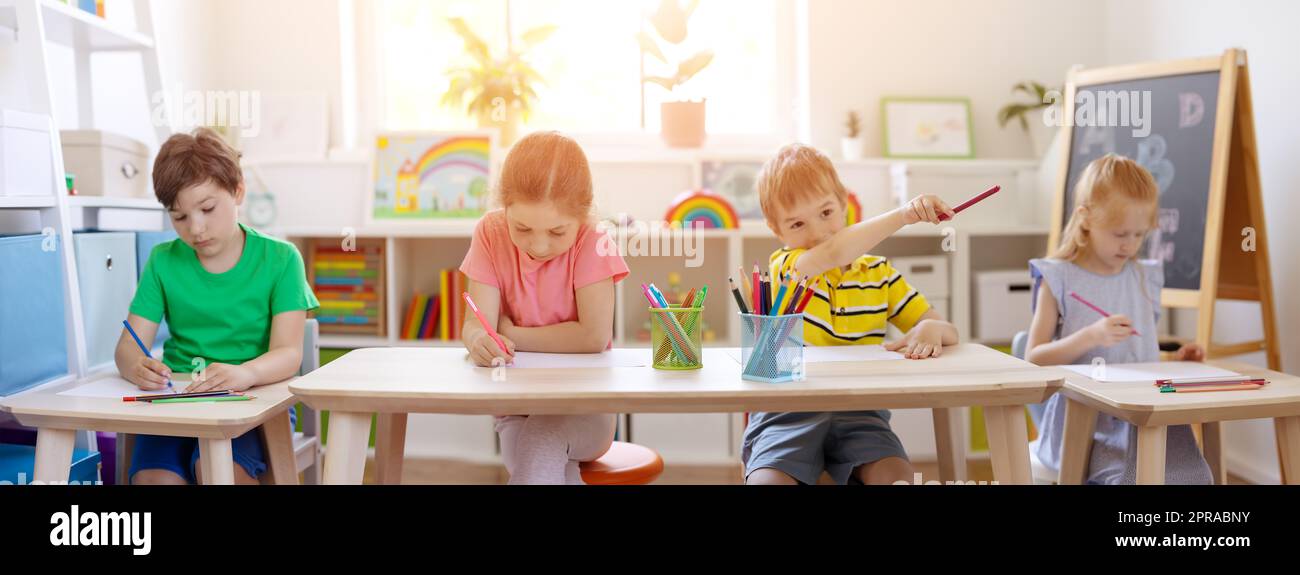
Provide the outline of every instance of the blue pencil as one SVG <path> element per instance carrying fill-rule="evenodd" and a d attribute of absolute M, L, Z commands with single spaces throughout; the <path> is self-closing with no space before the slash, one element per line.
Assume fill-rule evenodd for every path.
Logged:
<path fill-rule="evenodd" d="M 152 356 L 149 350 L 143 343 L 131 326 L 127 320 L 123 320 L 123 325 L 145 355 L 152 360 Z M 167 384 L 168 389 L 172 391 L 172 393 L 176 393 L 172 383 L 170 379 L 168 379 Z"/>

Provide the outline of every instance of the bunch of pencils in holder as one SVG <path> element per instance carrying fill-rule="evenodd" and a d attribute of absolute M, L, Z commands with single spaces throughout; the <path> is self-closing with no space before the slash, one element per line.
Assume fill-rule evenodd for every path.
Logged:
<path fill-rule="evenodd" d="M 677 316 L 673 312 L 669 311 L 664 313 L 651 315 L 657 317 L 674 351 L 682 362 L 690 364 L 696 364 L 700 362 L 700 358 L 696 355 L 690 334 L 696 327 L 694 322 L 684 326 L 679 321 Z M 653 309 L 673 309 L 665 296 L 654 284 L 641 284 L 644 294 Z M 708 292 L 708 286 L 704 285 L 698 292 L 692 288 L 683 299 L 680 309 L 689 310 L 702 307 Z M 698 314 L 693 314 L 694 321 L 698 321 Z"/>
<path fill-rule="evenodd" d="M 729 278 L 729 285 L 741 313 L 747 316 L 768 316 L 772 317 L 801 316 L 812 297 L 821 277 L 810 283 L 808 276 L 800 278 L 795 274 L 788 274 L 775 280 L 761 271 L 756 262 L 752 274 L 746 277 L 743 268 L 739 269 L 743 291 L 733 278 Z M 787 318 L 783 321 L 770 321 L 752 317 L 745 317 L 755 341 L 753 350 L 745 367 L 745 372 L 751 375 L 758 375 L 765 365 L 775 364 L 777 354 L 794 329 L 801 327 L 801 319 Z M 752 294 L 752 299 L 746 299 L 745 293 Z"/>

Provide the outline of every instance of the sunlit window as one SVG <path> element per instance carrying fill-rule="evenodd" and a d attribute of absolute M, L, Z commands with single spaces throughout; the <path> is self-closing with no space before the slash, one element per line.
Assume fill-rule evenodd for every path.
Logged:
<path fill-rule="evenodd" d="M 448 19 L 461 18 L 498 59 L 507 54 L 507 37 L 513 49 L 524 47 L 523 34 L 540 26 L 555 25 L 555 31 L 527 50 L 527 61 L 545 81 L 535 86 L 537 99 L 525 129 L 557 129 L 575 133 L 658 132 L 660 103 L 667 100 L 708 98 L 707 127 L 711 134 L 776 134 L 787 128 L 793 72 L 787 71 L 779 56 L 785 37 L 781 27 L 792 26 L 781 10 L 789 10 L 789 0 L 700 0 L 690 18 L 686 40 L 679 45 L 661 44 L 669 65 L 643 54 L 637 40 L 637 31 L 654 29 L 645 17 L 654 13 L 660 0 L 380 0 L 375 15 L 384 128 L 391 130 L 462 129 L 477 127 L 477 120 L 463 109 L 440 103 L 450 84 L 448 70 L 474 64 Z M 703 50 L 713 50 L 714 58 L 710 65 L 672 94 L 657 84 L 641 84 L 641 74 L 672 75 L 678 62 Z M 681 6 L 689 6 L 692 0 L 681 0 Z"/>

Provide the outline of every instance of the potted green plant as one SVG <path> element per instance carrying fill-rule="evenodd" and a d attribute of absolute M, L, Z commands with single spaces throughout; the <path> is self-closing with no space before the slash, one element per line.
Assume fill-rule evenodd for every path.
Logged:
<path fill-rule="evenodd" d="M 675 67 L 668 75 L 642 75 L 643 81 L 663 87 L 679 99 L 661 103 L 661 136 L 670 147 L 701 147 L 705 138 L 706 101 L 702 99 L 697 101 L 680 99 L 680 88 L 710 64 L 714 57 L 713 51 L 702 50 L 676 62 Z M 648 54 L 668 66 L 674 66 L 666 55 L 664 48 L 671 46 L 673 51 L 680 51 L 687 36 L 689 20 L 700 0 L 691 0 L 684 6 L 677 0 L 661 0 L 655 12 L 647 18 L 656 35 L 643 29 L 637 36 L 643 56 Z"/>
<path fill-rule="evenodd" d="M 516 51 L 514 42 L 508 42 L 506 56 L 494 59 L 487 44 L 460 18 L 448 18 L 450 26 L 463 39 L 465 51 L 473 60 L 469 65 L 451 68 L 446 72 L 450 81 L 448 89 L 441 99 L 441 104 L 458 108 L 464 104 L 466 113 L 476 120 L 480 128 L 497 128 L 499 132 L 499 146 L 508 147 L 515 140 L 520 121 L 527 122 L 538 98 L 534 85 L 545 83 L 543 78 L 529 63 L 527 57 L 529 51 L 549 37 L 558 28 L 553 25 L 540 26 L 524 32 L 516 43 L 522 47 Z"/>
<path fill-rule="evenodd" d="M 1041 158 L 1050 146 L 1057 131 L 1057 126 L 1051 125 L 1040 115 L 1034 113 L 1047 108 L 1059 106 L 1060 91 L 1050 89 L 1040 83 L 1031 81 L 1016 84 L 1012 89 L 1012 93 L 1022 93 L 1030 97 L 1033 101 L 1025 102 L 1015 102 L 1008 104 L 999 110 L 998 119 L 1000 126 L 1004 128 L 1013 120 L 1017 120 L 1030 138 L 1035 156 Z"/>
<path fill-rule="evenodd" d="M 864 142 L 861 136 L 861 119 L 859 114 L 855 111 L 849 111 L 845 123 L 846 135 L 841 139 L 842 153 L 844 159 L 850 161 L 862 160 L 864 154 Z"/>

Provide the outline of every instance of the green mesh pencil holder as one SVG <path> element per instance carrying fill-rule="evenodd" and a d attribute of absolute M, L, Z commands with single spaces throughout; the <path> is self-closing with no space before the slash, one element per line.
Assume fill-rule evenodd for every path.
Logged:
<path fill-rule="evenodd" d="M 700 318 L 703 308 L 681 308 L 672 303 L 669 308 L 650 308 L 653 358 L 653 367 L 657 369 L 676 370 L 700 369 L 702 365 L 701 340 L 701 322 Z"/>
<path fill-rule="evenodd" d="M 803 314 L 772 316 L 747 314 L 741 313 L 741 356 L 742 379 L 772 383 L 804 380 L 803 323 Z"/>

